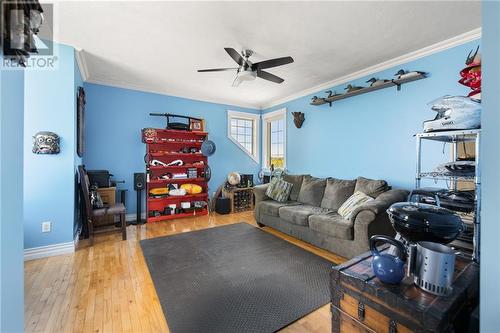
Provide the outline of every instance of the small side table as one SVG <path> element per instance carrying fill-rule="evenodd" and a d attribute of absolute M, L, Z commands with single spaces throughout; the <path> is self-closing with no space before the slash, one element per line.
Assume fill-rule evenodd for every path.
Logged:
<path fill-rule="evenodd" d="M 225 187 L 222 191 L 224 197 L 229 198 L 231 202 L 231 213 L 253 210 L 254 204 L 253 187 L 240 188 L 234 187 L 236 188 L 232 188 L 226 189 Z"/>

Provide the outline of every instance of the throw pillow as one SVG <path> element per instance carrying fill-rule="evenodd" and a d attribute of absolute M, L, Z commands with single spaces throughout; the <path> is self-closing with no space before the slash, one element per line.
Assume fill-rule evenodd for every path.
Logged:
<path fill-rule="evenodd" d="M 282 179 L 287 182 L 292 183 L 293 185 L 290 195 L 290 200 L 295 201 L 297 201 L 302 183 L 304 175 L 290 175 L 285 173 L 284 175 L 283 173 Z"/>
<path fill-rule="evenodd" d="M 266 195 L 272 199 L 277 201 L 280 202 L 284 202 L 288 201 L 289 196 L 293 186 L 294 185 L 288 182 L 287 182 L 280 178 L 275 177 L 271 181 L 266 191 Z"/>
<path fill-rule="evenodd" d="M 342 216 L 345 220 L 349 220 L 351 218 L 352 214 L 356 208 L 370 201 L 374 200 L 373 198 L 359 191 L 356 191 L 355 193 L 346 200 L 338 210 L 338 214 Z"/>
<path fill-rule="evenodd" d="M 342 204 L 354 193 L 356 184 L 356 180 L 345 180 L 332 178 L 328 178 L 327 181 L 325 191 L 323 198 L 321 202 L 321 207 L 336 211 L 337 211 Z"/>
<path fill-rule="evenodd" d="M 374 198 L 381 194 L 389 189 L 387 182 L 383 180 L 375 180 L 362 177 L 358 177 L 356 182 L 355 191 L 359 191 Z"/>
<path fill-rule="evenodd" d="M 324 194 L 325 189 L 326 185 L 326 179 L 322 179 L 313 177 L 307 175 L 303 177 L 303 181 L 300 189 L 297 201 L 306 204 L 319 207 Z"/>

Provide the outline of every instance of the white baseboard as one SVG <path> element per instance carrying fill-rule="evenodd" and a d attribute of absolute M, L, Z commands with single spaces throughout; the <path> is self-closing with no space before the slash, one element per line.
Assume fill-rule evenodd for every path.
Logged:
<path fill-rule="evenodd" d="M 72 242 L 62 243 L 51 245 L 32 248 L 26 249 L 24 251 L 24 261 L 32 260 L 41 258 L 54 256 L 71 253 L 75 252 L 75 244 L 72 240 Z"/>

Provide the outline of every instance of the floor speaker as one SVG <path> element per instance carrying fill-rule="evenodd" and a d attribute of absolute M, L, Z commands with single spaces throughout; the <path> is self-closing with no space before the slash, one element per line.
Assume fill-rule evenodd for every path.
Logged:
<path fill-rule="evenodd" d="M 142 191 L 145 189 L 146 185 L 146 178 L 145 173 L 134 173 L 134 189 L 136 190 L 137 196 L 136 216 L 136 220 L 131 222 L 131 224 L 136 225 L 145 223 L 145 219 L 144 221 L 141 216 L 142 204 Z"/>
<path fill-rule="evenodd" d="M 146 178 L 145 173 L 134 173 L 134 188 L 136 191 L 145 189 L 146 183 Z"/>

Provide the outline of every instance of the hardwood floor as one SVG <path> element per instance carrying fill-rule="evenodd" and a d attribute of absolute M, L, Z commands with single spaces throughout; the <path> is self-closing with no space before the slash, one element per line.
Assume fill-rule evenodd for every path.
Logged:
<path fill-rule="evenodd" d="M 140 240 L 241 222 L 245 222 L 256 225 L 251 211 L 237 214 L 204 216 L 159 222 L 146 225 L 127 227 L 128 241 L 121 241 L 121 235 L 116 233 L 96 235 L 93 248 L 82 242 L 75 253 L 25 262 L 25 332 L 168 332 L 168 327 L 157 296 L 139 244 Z M 331 332 L 329 303 L 285 328 L 280 332 L 291 333 L 314 332 Z M 265 230 L 327 259 L 335 263 L 341 263 L 345 259 L 292 238 L 266 226 Z"/>

